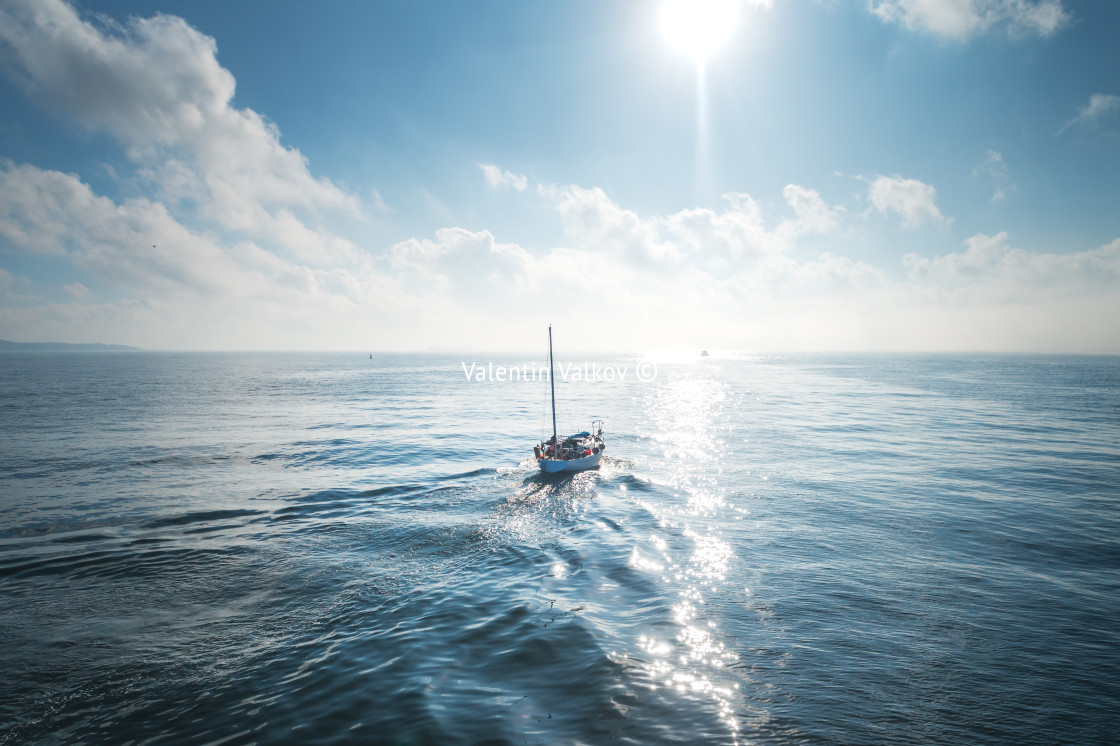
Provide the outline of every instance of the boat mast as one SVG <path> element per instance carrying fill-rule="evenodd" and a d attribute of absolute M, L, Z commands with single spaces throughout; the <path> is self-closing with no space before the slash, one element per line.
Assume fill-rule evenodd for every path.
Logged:
<path fill-rule="evenodd" d="M 555 395 L 554 368 L 553 360 L 552 343 L 551 325 L 549 325 L 549 351 L 550 373 L 550 380 L 552 407 L 552 416 L 554 429 L 553 436 L 553 450 L 554 456 L 558 451 L 558 444 L 556 420 Z"/>

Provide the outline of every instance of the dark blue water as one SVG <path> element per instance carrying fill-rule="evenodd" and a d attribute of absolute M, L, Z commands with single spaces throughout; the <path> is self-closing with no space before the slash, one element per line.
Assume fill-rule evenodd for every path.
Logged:
<path fill-rule="evenodd" d="M 657 381 L 560 383 L 561 430 L 583 430 L 594 416 L 607 419 L 608 457 L 598 471 L 543 479 L 528 458 L 547 421 L 543 382 L 466 382 L 458 357 L 279 354 L 0 354 L 0 743 L 528 743 L 950 744 L 1114 743 L 1120 722 L 1120 359 L 1104 357 L 852 356 L 701 360 L 660 366 Z"/>

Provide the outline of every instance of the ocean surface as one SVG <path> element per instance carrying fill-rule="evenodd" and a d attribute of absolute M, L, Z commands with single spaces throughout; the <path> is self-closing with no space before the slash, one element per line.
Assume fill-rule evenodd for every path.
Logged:
<path fill-rule="evenodd" d="M 857 355 L 662 359 L 655 380 L 638 380 L 637 357 L 571 358 L 583 374 L 557 383 L 560 430 L 569 434 L 606 420 L 607 457 L 598 471 L 544 478 L 531 459 L 533 442 L 551 430 L 541 359 L 458 355 L 77 353 L 0 354 L 0 744 L 294 743 L 449 744 L 1105 744 L 1120 737 L 1120 357 Z M 490 365 L 519 367 L 521 381 L 497 380 Z M 484 366 L 486 380 L 468 379 L 462 364 Z"/>

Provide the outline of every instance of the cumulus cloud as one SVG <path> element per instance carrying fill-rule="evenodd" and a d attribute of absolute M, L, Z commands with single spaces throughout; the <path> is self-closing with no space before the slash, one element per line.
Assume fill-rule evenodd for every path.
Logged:
<path fill-rule="evenodd" d="M 1120 349 L 1120 330 L 1109 321 L 1120 312 L 1120 239 L 1094 249 L 1071 252 L 1035 252 L 1012 247 L 1006 232 L 994 235 L 976 234 L 965 241 L 965 250 L 929 257 L 908 254 L 902 261 L 908 271 L 907 294 L 915 328 L 928 345 L 939 339 L 945 348 L 1064 352 L 1115 352 Z"/>
<path fill-rule="evenodd" d="M 0 233 L 9 248 L 31 254 L 67 256 L 76 265 L 96 272 L 134 289 L 172 293 L 184 287 L 207 292 L 244 290 L 254 285 L 213 237 L 194 232 L 175 220 L 162 204 L 140 198 L 117 204 L 105 197 L 97 195 L 75 175 L 7 162 L 0 166 Z"/>
<path fill-rule="evenodd" d="M 1072 17 L 1059 0 L 870 0 L 868 8 L 884 22 L 901 24 L 908 29 L 927 32 L 943 38 L 964 41 L 997 29 L 1004 29 L 1010 34 L 1050 37 L 1070 23 Z"/>
<path fill-rule="evenodd" d="M 794 236 L 799 236 L 829 233 L 837 227 L 839 218 L 844 211 L 842 207 L 830 206 L 822 199 L 817 191 L 799 185 L 789 184 L 783 190 L 783 196 L 796 215 L 796 220 L 783 222 L 784 229 Z"/>
<path fill-rule="evenodd" d="M 904 225 L 913 228 L 928 223 L 937 225 L 947 223 L 948 219 L 942 215 L 936 203 L 937 192 L 933 186 L 914 179 L 908 179 L 898 176 L 890 177 L 879 175 L 869 185 L 869 200 L 874 210 L 883 215 L 895 214 L 902 218 Z"/>
<path fill-rule="evenodd" d="M 518 274 L 524 265 L 527 254 L 524 249 L 514 244 L 498 242 L 490 231 L 472 231 L 459 227 L 437 229 L 434 238 L 411 238 L 393 245 L 389 253 L 394 267 L 411 272 L 417 281 L 410 288 L 426 293 L 437 292 L 446 297 L 471 297 L 476 305 L 483 305 L 503 295 L 510 295 L 509 288 L 524 281 Z"/>
<path fill-rule="evenodd" d="M 900 266 L 876 266 L 828 251 L 804 257 L 803 237 L 842 231 L 845 213 L 803 185 L 784 188 L 785 207 L 777 211 L 742 193 L 725 194 L 723 210 L 695 208 L 662 215 L 641 215 L 614 202 L 602 189 L 567 186 L 540 189 L 566 231 L 566 245 L 537 249 L 498 239 L 492 231 L 450 227 L 393 244 L 382 262 L 319 269 L 275 254 L 249 241 L 228 242 L 177 223 L 161 205 L 139 198 L 118 203 L 96 194 L 74 175 L 8 163 L 0 171 L 0 196 L 21 185 L 32 198 L 0 208 L 0 227 L 8 250 L 61 257 L 122 292 L 90 294 L 77 282 L 48 297 L 69 297 L 69 302 L 46 301 L 11 290 L 23 281 L 0 271 L 0 328 L 59 340 L 106 339 L 158 346 L 353 348 L 372 338 L 380 348 L 474 343 L 516 347 L 558 313 L 580 331 L 582 343 L 592 347 L 693 345 L 700 329 L 706 346 L 787 350 L 859 347 L 918 349 L 1115 349 L 1120 341 L 1105 329 L 1082 322 L 1120 310 L 1120 239 L 1102 248 L 1068 254 L 1031 252 L 1011 247 L 1006 234 L 972 236 L 961 251 L 926 257 L 908 254 Z M 1081 330 L 1075 338 L 1046 320 L 1052 317 Z M 152 246 L 153 230 L 168 238 Z"/>
<path fill-rule="evenodd" d="M 24 336 L 62 340 L 110 339 L 160 347 L 284 348 L 296 341 L 310 348 L 345 346 L 346 339 L 369 333 L 370 319 L 402 321 L 423 302 L 404 291 L 399 282 L 368 262 L 336 267 L 313 267 L 269 251 L 251 241 L 224 240 L 210 232 L 192 229 L 176 220 L 162 204 L 139 197 L 118 203 L 97 194 L 75 175 L 9 163 L 0 164 L 0 243 L 7 253 L 17 252 L 65 261 L 113 290 L 97 304 L 83 283 L 71 283 L 59 289 L 71 300 L 67 303 L 50 303 L 9 293 L 0 307 L 0 326 Z"/>
<path fill-rule="evenodd" d="M 912 254 L 904 255 L 903 262 L 911 280 L 949 292 L 966 288 L 971 290 L 982 289 L 984 297 L 1028 301 L 1035 301 L 1044 298 L 1115 293 L 1120 287 L 1120 239 L 1098 248 L 1085 251 L 1059 254 L 1033 252 L 1011 247 L 1007 232 L 1001 232 L 995 235 L 977 234 L 965 240 L 966 250 L 927 258 Z"/>
<path fill-rule="evenodd" d="M 1098 93 L 1092 95 L 1086 105 L 1079 108 L 1076 116 L 1070 120 L 1059 130 L 1059 135 L 1074 126 L 1095 126 L 1109 114 L 1120 109 L 1120 96 L 1109 94 Z"/>
<path fill-rule="evenodd" d="M 725 194 L 723 210 L 695 208 L 664 215 L 641 215 L 616 203 L 601 189 L 567 185 L 538 187 L 538 193 L 551 203 L 562 224 L 568 245 L 533 249 L 497 240 L 491 232 L 452 228 L 439 229 L 433 236 L 398 242 L 390 252 L 394 266 L 411 278 L 406 286 L 420 293 L 424 287 L 457 302 L 456 320 L 476 318 L 476 326 L 511 329 L 531 335 L 543 320 L 554 319 L 557 310 L 577 325 L 593 324 L 582 333 L 585 343 L 610 338 L 611 329 L 628 329 L 626 344 L 651 344 L 694 335 L 699 324 L 731 345 L 731 329 L 722 319 L 776 313 L 776 295 L 810 304 L 832 296 L 853 297 L 886 281 L 882 272 L 860 262 L 826 253 L 803 263 L 787 255 L 803 236 L 836 230 L 844 211 L 825 202 L 816 191 L 792 184 L 783 191 L 790 216 L 769 215 L 749 194 Z M 511 308 L 520 309 L 497 320 L 478 320 Z M 769 335 L 785 325 L 760 326 Z"/>
<path fill-rule="evenodd" d="M 768 223 L 758 202 L 749 194 L 732 192 L 722 195 L 727 208 L 720 211 L 707 208 L 688 209 L 666 216 L 643 217 L 618 205 L 600 188 L 541 186 L 539 192 L 553 201 L 562 221 L 566 235 L 581 247 L 650 264 L 678 265 L 687 257 L 689 261 L 705 263 L 715 260 L 750 259 L 789 251 L 797 239 L 809 235 L 827 233 L 835 229 L 843 209 L 826 203 L 815 190 L 792 184 L 784 187 L 783 194 L 795 217 Z"/>
<path fill-rule="evenodd" d="M 340 248 L 321 228 L 307 226 L 292 232 L 295 210 L 313 217 L 319 209 L 361 214 L 360 201 L 324 178 L 314 178 L 302 153 L 281 144 L 277 127 L 252 110 L 233 107 L 234 77 L 218 63 L 216 42 L 176 17 L 164 15 L 130 19 L 125 26 L 97 25 L 82 18 L 62 0 L 10 0 L 0 11 L 0 48 L 8 75 L 32 97 L 51 109 L 61 111 L 83 126 L 116 137 L 171 208 L 189 200 L 198 205 L 199 216 L 225 229 L 259 237 L 306 256 L 318 254 L 334 259 Z"/>
<path fill-rule="evenodd" d="M 586 250 L 639 260 L 657 260 L 673 258 L 679 253 L 672 243 L 665 240 L 656 224 L 641 218 L 633 211 L 620 207 L 600 188 L 586 188 L 570 185 L 565 187 L 541 186 L 539 192 L 553 201 L 567 236 Z"/>
<path fill-rule="evenodd" d="M 1120 334 L 1099 323 L 1101 315 L 1120 311 L 1120 240 L 1098 249 L 1076 252 L 1033 252 L 1010 247 L 1006 234 L 972 236 L 963 251 L 928 257 L 908 254 L 899 266 L 878 267 L 829 252 L 802 259 L 799 239 L 810 234 L 833 235 L 842 228 L 845 212 L 828 204 L 813 190 L 792 184 L 782 191 L 793 216 L 779 220 L 748 194 L 727 194 L 723 211 L 696 208 L 665 215 L 642 216 L 615 203 L 603 190 L 571 186 L 542 188 L 542 194 L 553 200 L 577 249 L 564 250 L 563 259 L 544 266 L 561 252 L 524 253 L 524 274 L 561 278 L 583 272 L 583 283 L 569 286 L 556 302 L 621 303 L 608 311 L 634 330 L 648 331 L 648 323 L 634 318 L 630 304 L 658 308 L 658 317 L 675 321 L 657 328 L 663 339 L 698 328 L 723 340 L 745 338 L 770 349 L 827 349 L 845 346 L 912 349 L 1067 350 L 1120 350 Z M 914 224 L 950 222 L 937 210 L 935 190 L 919 181 L 881 176 L 872 185 L 878 208 Z M 1002 158 L 986 156 L 981 173 L 997 170 Z"/>
<path fill-rule="evenodd" d="M 528 185 L 528 180 L 526 176 L 513 173 L 507 170 L 503 170 L 493 164 L 480 164 L 486 183 L 492 188 L 512 188 L 518 191 L 523 191 L 527 189 Z"/>
<path fill-rule="evenodd" d="M 444 297 L 454 298 L 476 309 L 502 306 L 514 298 L 528 304 L 548 300 L 562 305 L 591 294 L 607 292 L 612 280 L 631 275 L 632 271 L 614 258 L 592 251 L 559 247 L 533 253 L 516 244 L 499 242 L 490 231 L 471 231 L 460 227 L 439 229 L 431 239 L 410 239 L 395 244 L 391 250 L 394 264 L 415 273 L 420 282 L 419 287 L 436 291 Z"/>

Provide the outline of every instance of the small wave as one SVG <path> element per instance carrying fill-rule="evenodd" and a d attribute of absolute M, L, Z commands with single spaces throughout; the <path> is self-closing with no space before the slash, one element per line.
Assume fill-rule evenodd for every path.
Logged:
<path fill-rule="evenodd" d="M 181 526 L 202 522 L 211 522 L 264 514 L 266 511 L 243 509 L 228 510 L 201 511 L 152 520 L 140 525 L 146 529 L 154 529 Z"/>
<path fill-rule="evenodd" d="M 142 577 L 168 569 L 175 573 L 188 574 L 205 558 L 238 552 L 237 547 L 213 548 L 188 548 L 170 547 L 139 541 L 114 548 L 97 549 L 62 555 L 30 558 L 25 555 L 8 562 L 0 561 L 0 578 L 21 579 L 54 576 L 73 578 L 96 577 Z"/>
<path fill-rule="evenodd" d="M 369 489 L 329 489 L 299 494 L 286 498 L 291 504 L 276 509 L 272 514 L 273 519 L 281 521 L 313 517 L 321 518 L 333 515 L 356 515 L 373 510 L 401 509 L 414 506 L 422 510 L 433 509 L 424 499 L 443 494 L 444 499 L 436 502 L 443 504 L 463 490 L 466 484 L 480 477 L 496 475 L 497 469 L 486 467 L 459 473 L 435 476 L 429 483 L 388 485 Z"/>

